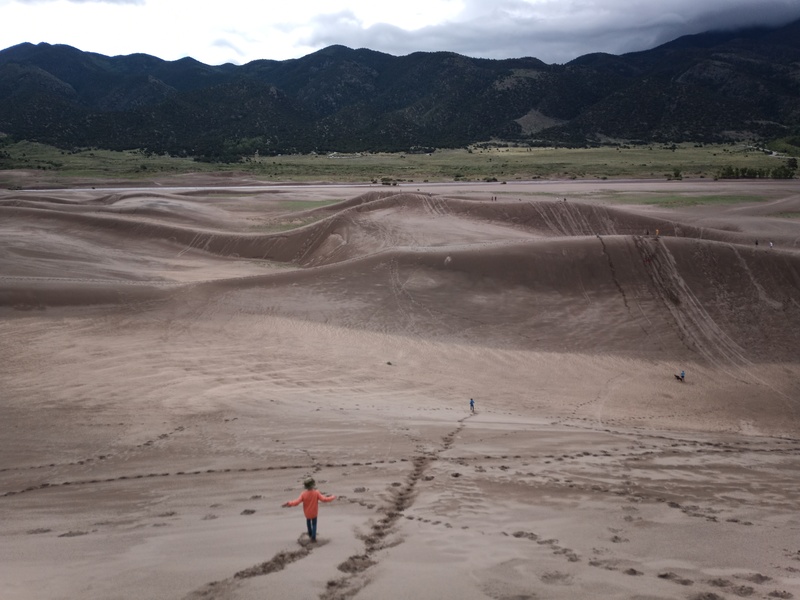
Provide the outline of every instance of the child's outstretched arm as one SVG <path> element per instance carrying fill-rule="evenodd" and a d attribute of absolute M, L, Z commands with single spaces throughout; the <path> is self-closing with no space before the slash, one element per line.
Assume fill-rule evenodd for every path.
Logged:
<path fill-rule="evenodd" d="M 302 495 L 296 499 L 292 501 L 288 501 L 283 504 L 282 503 L 282 507 L 291 507 L 299 505 L 302 501 Z"/>
<path fill-rule="evenodd" d="M 328 496 L 323 495 L 320 491 L 319 498 L 319 500 L 323 502 L 330 502 L 338 498 L 334 495 Z"/>

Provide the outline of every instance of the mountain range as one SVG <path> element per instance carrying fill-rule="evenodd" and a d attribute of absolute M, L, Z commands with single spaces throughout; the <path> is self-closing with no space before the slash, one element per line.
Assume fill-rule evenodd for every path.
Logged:
<path fill-rule="evenodd" d="M 785 26 L 685 36 L 650 50 L 622 55 L 588 54 L 565 64 L 547 64 L 535 58 L 488 60 L 441 52 L 394 56 L 366 49 L 332 46 L 301 58 L 283 61 L 259 60 L 242 65 L 208 66 L 190 58 L 170 62 L 144 54 L 110 57 L 62 45 L 24 43 L 0 51 L 0 131 L 7 139 L 39 141 L 67 149 L 83 147 L 133 149 L 213 160 L 239 160 L 242 156 L 300 152 L 411 151 L 500 140 L 523 144 L 583 146 L 613 142 L 721 142 L 747 139 L 800 138 L 800 24 L 800 20 Z"/>

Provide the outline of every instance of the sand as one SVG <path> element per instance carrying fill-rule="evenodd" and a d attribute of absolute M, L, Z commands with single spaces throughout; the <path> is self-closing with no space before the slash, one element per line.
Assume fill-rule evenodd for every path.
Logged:
<path fill-rule="evenodd" d="M 800 219 L 800 195 L 795 182 L 543 182 L 461 185 L 245 187 L 203 179 L 203 186 L 0 191 L 0 599 L 72 599 L 439 598 L 517 600 L 538 598 L 689 599 L 800 597 Z M 609 203 L 611 196 L 651 194 L 754 194 L 763 202 L 670 209 Z M 320 506 L 319 542 L 310 545 L 301 508 L 280 508 L 299 494 L 308 475 L 337 500 Z"/>

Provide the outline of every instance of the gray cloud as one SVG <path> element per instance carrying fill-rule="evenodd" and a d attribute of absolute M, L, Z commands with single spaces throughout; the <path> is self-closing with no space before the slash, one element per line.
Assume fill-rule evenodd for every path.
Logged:
<path fill-rule="evenodd" d="M 236 54 L 243 57 L 246 54 L 241 49 L 234 44 L 228 40 L 219 38 L 212 43 L 212 46 L 215 47 L 233 50 Z"/>
<path fill-rule="evenodd" d="M 561 63 L 591 52 L 623 53 L 651 48 L 681 36 L 713 30 L 727 30 L 760 25 L 781 25 L 800 18 L 800 0 L 570 0 L 548 1 L 531 4 L 522 0 L 501 0 L 489 4 L 482 0 L 466 0 L 463 12 L 451 22 L 409 32 L 389 24 L 377 24 L 365 29 L 351 11 L 317 16 L 311 23 L 313 31 L 302 43 L 319 48 L 333 44 L 341 44 L 355 48 L 364 47 L 401 56 L 416 51 L 451 51 L 475 57 L 498 58 L 532 56 L 549 63 Z"/>

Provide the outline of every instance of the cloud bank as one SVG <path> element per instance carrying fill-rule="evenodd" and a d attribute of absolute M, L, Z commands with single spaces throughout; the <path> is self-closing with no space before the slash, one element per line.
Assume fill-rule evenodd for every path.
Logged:
<path fill-rule="evenodd" d="M 371 49 L 399 56 L 419 51 L 449 51 L 469 56 L 495 59 L 532 56 L 549 63 L 562 63 L 592 52 L 622 53 L 648 49 L 681 36 L 708 31 L 779 25 L 800 19 L 800 0 L 403 0 L 402 4 L 367 0 L 296 0 L 266 4 L 261 0 L 226 0 L 225 5 L 187 0 L 0 0 L 0 48 L 23 42 L 65 44 L 108 55 L 148 53 L 171 61 L 188 55 L 206 64 L 243 63 L 258 59 L 283 60 L 303 56 L 332 44 Z"/>
<path fill-rule="evenodd" d="M 301 42 L 309 47 L 323 47 L 333 44 L 370 48 L 393 54 L 405 54 L 415 51 L 451 51 L 475 57 L 494 58 L 533 56 L 548 62 L 564 62 L 585 54 L 599 51 L 617 54 L 650 48 L 684 35 L 713 30 L 728 30 L 756 26 L 771 26 L 785 24 L 800 18 L 800 1 L 796 0 L 612 0 L 546 0 L 542 1 L 506 0 L 490 3 L 479 0 L 467 0 L 462 11 L 452 20 L 410 31 L 382 22 L 365 28 L 352 10 L 316 16 L 311 22 L 311 31 Z"/>

